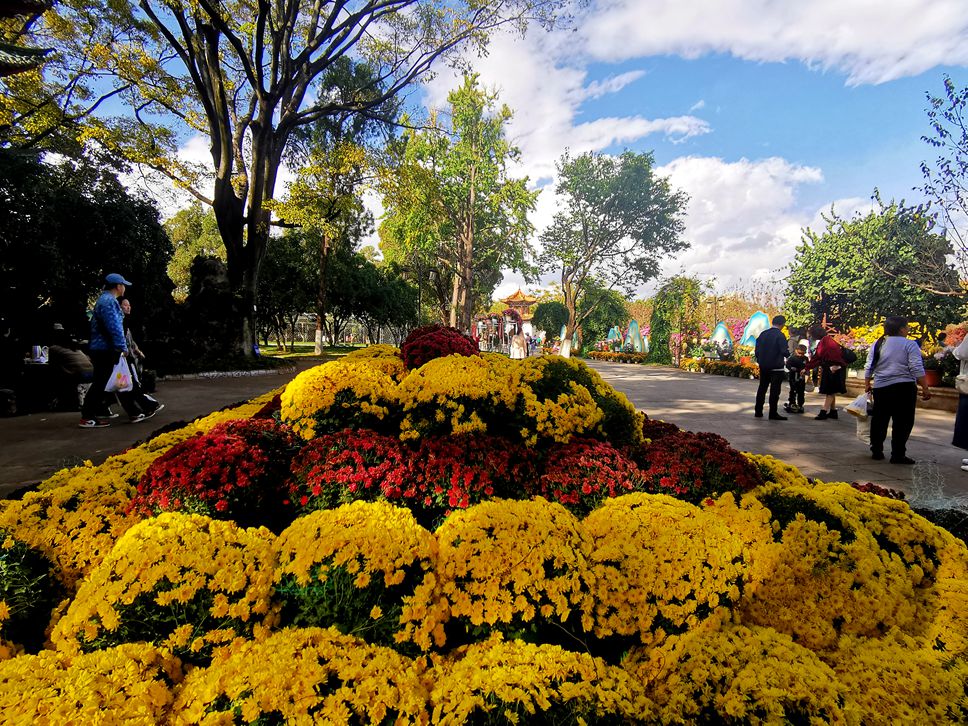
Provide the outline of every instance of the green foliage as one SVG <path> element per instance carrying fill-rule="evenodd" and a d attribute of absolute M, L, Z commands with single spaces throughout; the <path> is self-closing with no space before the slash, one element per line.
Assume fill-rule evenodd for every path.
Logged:
<path fill-rule="evenodd" d="M 566 153 L 559 162 L 559 193 L 565 200 L 564 207 L 541 236 L 543 249 L 538 264 L 544 272 L 560 271 L 564 302 L 569 314 L 569 328 L 579 327 L 606 298 L 600 296 L 587 303 L 583 301 L 595 286 L 620 289 L 630 296 L 636 288 L 656 276 L 662 261 L 689 246 L 681 238 L 684 223 L 682 217 L 688 197 L 682 192 L 673 190 L 666 179 L 655 174 L 653 155 L 626 151 L 618 157 L 589 153 L 573 158 Z"/>
<path fill-rule="evenodd" d="M 528 273 L 529 239 L 533 229 L 526 215 L 534 208 L 537 192 L 528 192 L 528 178 L 511 179 L 508 166 L 518 159 L 519 151 L 505 138 L 505 128 L 512 115 L 508 106 L 497 106 L 497 96 L 480 88 L 476 75 L 465 76 L 462 85 L 449 94 L 449 130 L 436 128 L 441 120 L 434 114 L 428 131 L 412 131 L 392 149 L 395 167 L 382 176 L 380 185 L 387 214 L 380 231 L 385 257 L 407 269 L 435 302 L 443 320 L 450 309 L 449 324 L 469 330 L 475 309 L 487 303 L 505 268 Z"/>
<path fill-rule="evenodd" d="M 280 348 L 284 348 L 287 332 L 290 344 L 294 343 L 296 323 L 299 315 L 313 309 L 319 280 L 318 255 L 315 238 L 304 232 L 291 231 L 287 234 L 271 240 L 263 265 L 259 283 L 258 304 L 264 340 L 270 335 L 275 336 Z"/>
<path fill-rule="evenodd" d="M 371 644 L 390 647 L 411 655 L 416 655 L 415 646 L 397 643 L 395 633 L 399 630 L 404 601 L 413 595 L 415 583 L 419 582 L 420 568 L 415 562 L 403 568 L 405 575 L 400 584 L 387 586 L 381 573 L 374 573 L 364 587 L 357 586 L 358 574 L 349 573 L 345 565 L 335 566 L 330 562 L 325 565 L 317 564 L 311 568 L 308 584 L 301 584 L 294 575 L 286 573 L 276 585 L 275 596 L 282 605 L 280 626 L 336 628 L 342 633 L 359 637 Z M 378 617 L 372 617 L 378 611 Z"/>
<path fill-rule="evenodd" d="M 172 304 L 170 282 L 165 271 L 173 249 L 159 222 L 157 209 L 149 202 L 128 192 L 111 171 L 86 160 L 45 163 L 28 154 L 0 150 L 0 316 L 14 329 L 14 337 L 29 346 L 38 343 L 56 321 L 79 339 L 88 339 L 90 330 L 86 315 L 108 272 L 121 272 L 134 283 L 127 293 L 147 335 L 135 334 L 140 343 L 162 335 L 168 327 Z"/>
<path fill-rule="evenodd" d="M 927 115 L 933 134 L 922 136 L 922 140 L 936 150 L 937 155 L 933 162 L 922 162 L 921 169 L 925 182 L 921 189 L 932 202 L 955 248 L 955 254 L 962 279 L 968 279 L 968 175 L 968 126 L 965 121 L 968 110 L 968 86 L 958 88 L 946 73 L 943 77 L 945 96 L 933 96 L 930 92 L 926 94 L 929 105 Z"/>
<path fill-rule="evenodd" d="M 214 213 L 209 209 L 204 209 L 201 204 L 196 202 L 189 207 L 179 211 L 164 223 L 165 230 L 175 250 L 168 265 L 168 274 L 175 286 L 175 299 L 181 301 L 187 297 L 190 285 L 190 273 L 192 263 L 197 256 L 212 257 L 225 261 L 225 249 L 219 233 Z"/>
<path fill-rule="evenodd" d="M 566 324 L 568 319 L 568 313 L 563 303 L 552 300 L 539 303 L 534 309 L 532 324 L 533 328 L 537 331 L 544 330 L 550 338 L 557 336 L 560 332 L 562 326 Z"/>
<path fill-rule="evenodd" d="M 615 326 L 623 329 L 629 322 L 630 318 L 624 297 L 617 290 L 606 290 L 593 285 L 583 297 L 578 317 L 582 318 L 581 326 L 582 340 L 586 346 L 607 338 L 609 330 Z"/>
<path fill-rule="evenodd" d="M 42 647 L 52 611 L 63 595 L 63 589 L 54 577 L 51 563 L 39 552 L 0 530 L 0 598 L 1 608 L 7 611 L 6 618 L 0 617 L 0 638 L 21 645 L 29 652 L 36 652 Z"/>
<path fill-rule="evenodd" d="M 843 330 L 854 326 L 875 325 L 888 315 L 902 315 L 930 330 L 937 330 L 960 317 L 966 300 L 956 270 L 947 260 L 953 251 L 950 242 L 933 230 L 935 222 L 923 207 L 905 206 L 903 202 L 884 205 L 878 198 L 879 208 L 848 220 L 840 218 L 834 211 L 824 217 L 827 227 L 821 235 L 807 228 L 788 275 L 785 307 L 789 325 L 804 327 L 823 321 Z"/>
<path fill-rule="evenodd" d="M 681 343 L 674 340 L 673 335 L 683 336 L 693 332 L 699 325 L 700 305 L 705 289 L 704 285 L 700 280 L 682 275 L 677 275 L 664 281 L 653 299 L 653 308 L 650 323 L 650 358 L 653 362 L 678 365 L 682 356 Z"/>

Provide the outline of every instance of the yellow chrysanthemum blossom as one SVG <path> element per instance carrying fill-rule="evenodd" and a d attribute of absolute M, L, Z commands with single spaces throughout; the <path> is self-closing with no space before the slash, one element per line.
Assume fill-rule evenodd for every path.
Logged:
<path fill-rule="evenodd" d="M 781 460 L 769 455 L 747 453 L 743 454 L 761 469 L 764 481 L 777 483 L 783 486 L 810 486 L 809 481 L 797 468 Z"/>
<path fill-rule="evenodd" d="M 592 626 L 588 564 L 587 559 L 591 544 L 575 517 L 562 506 L 539 497 L 529 501 L 489 501 L 454 513 L 436 530 L 440 551 L 438 568 L 443 596 L 450 608 L 451 616 L 462 620 L 467 628 L 485 630 L 537 626 L 542 621 L 587 632 Z"/>
<path fill-rule="evenodd" d="M 873 726 L 893 726 L 897 724 L 931 724 L 958 723 L 968 716 L 959 705 L 965 697 L 968 684 L 962 669 L 947 667 L 941 653 L 923 648 L 917 640 L 894 629 L 883 638 L 871 639 L 846 636 L 842 638 L 836 650 L 825 658 L 847 689 L 846 711 L 852 715 L 855 722 Z"/>
<path fill-rule="evenodd" d="M 415 662 L 387 648 L 376 647 L 331 629 L 284 629 L 260 642 L 246 642 L 239 645 L 230 656 L 189 674 L 175 699 L 169 722 L 174 726 L 212 726 L 234 722 L 233 713 L 238 709 L 246 723 L 254 722 L 262 715 L 281 717 L 284 723 L 303 724 L 379 723 L 427 724 L 427 691 L 422 678 L 421 662 Z"/>
<path fill-rule="evenodd" d="M 630 494 L 609 500 L 586 517 L 582 525 L 592 543 L 588 564 L 595 584 L 594 596 L 595 632 L 597 637 L 624 636 L 645 644 L 662 641 L 667 635 L 693 631 L 700 627 L 714 628 L 729 617 L 731 605 L 739 599 L 747 566 L 741 540 L 722 523 L 698 507 L 666 495 Z"/>
<path fill-rule="evenodd" d="M 343 357 L 343 361 L 364 361 L 368 365 L 381 371 L 392 377 L 396 381 L 400 381 L 406 376 L 407 372 L 398 348 L 389 345 L 375 344 L 352 352 Z"/>
<path fill-rule="evenodd" d="M 539 712 L 554 711 L 559 723 L 604 723 L 649 722 L 654 715 L 654 706 L 644 694 L 640 685 L 624 670 L 586 654 L 567 651 L 555 645 L 537 645 L 514 640 L 506 641 L 494 635 L 490 640 L 463 648 L 428 674 L 434 686 L 431 694 L 433 723 L 443 726 L 455 726 L 466 723 L 530 723 Z"/>
<path fill-rule="evenodd" d="M 713 718 L 723 722 L 778 726 L 791 723 L 832 724 L 850 724 L 842 706 L 847 694 L 834 672 L 811 651 L 797 644 L 789 637 L 768 628 L 728 626 L 716 631 L 691 633 L 670 638 L 665 644 L 650 650 L 642 648 L 631 654 L 625 667 L 649 686 L 647 691 L 660 711 L 657 722 L 665 724 L 686 724 Z"/>
<path fill-rule="evenodd" d="M 408 374 L 400 384 L 399 393 L 404 415 L 400 430 L 402 439 L 415 439 L 431 433 L 455 435 L 487 431 L 487 421 L 507 420 L 514 410 L 519 390 L 511 382 L 508 367 L 477 356 L 450 355 L 432 360 Z"/>
<path fill-rule="evenodd" d="M 265 529 L 239 529 L 234 523 L 214 520 L 198 515 L 166 513 L 135 526 L 121 537 L 107 558 L 85 578 L 67 612 L 55 627 L 51 639 L 58 649 L 70 654 L 143 639 L 147 633 L 182 656 L 203 662 L 214 650 L 236 639 L 273 625 L 276 615 L 270 608 L 276 559 L 274 536 Z"/>
<path fill-rule="evenodd" d="M 308 440 L 319 434 L 337 430 L 350 426 L 377 423 L 384 420 L 398 405 L 397 384 L 393 377 L 366 358 L 351 360 L 337 360 L 310 369 L 298 375 L 286 388 L 281 397 L 281 420 L 290 425 L 299 435 Z"/>
<path fill-rule="evenodd" d="M 277 598 L 288 601 L 283 613 L 294 610 L 293 618 L 296 625 L 327 627 L 331 625 L 370 641 L 385 644 L 413 642 L 426 651 L 432 644 L 443 645 L 444 636 L 442 623 L 447 614 L 440 611 L 436 570 L 438 552 L 435 537 L 418 524 L 409 510 L 381 502 L 358 501 L 331 510 L 317 511 L 298 519 L 279 536 L 279 564 L 276 572 Z M 319 613 L 326 613 L 330 622 L 319 622 Z"/>
<path fill-rule="evenodd" d="M 163 722 L 173 698 L 172 687 L 182 679 L 180 662 L 166 652 L 143 643 L 120 646 L 70 659 L 59 653 L 44 650 L 39 655 L 23 655 L 0 663 L 0 721 L 11 724 L 125 724 L 151 726 Z"/>
<path fill-rule="evenodd" d="M 792 636 L 798 643 L 815 650 L 834 648 L 840 636 L 849 634 L 876 637 L 896 626 L 911 634 L 921 634 L 931 623 L 931 610 L 928 596 L 932 582 L 919 565 L 906 563 L 896 554 L 881 547 L 874 535 L 865 528 L 859 517 L 837 504 L 836 493 L 825 489 L 771 484 L 758 489 L 754 495 L 771 511 L 776 542 L 760 549 L 758 556 L 766 560 L 759 565 L 771 571 L 756 587 L 746 591 L 737 608 L 743 623 L 768 626 Z"/>

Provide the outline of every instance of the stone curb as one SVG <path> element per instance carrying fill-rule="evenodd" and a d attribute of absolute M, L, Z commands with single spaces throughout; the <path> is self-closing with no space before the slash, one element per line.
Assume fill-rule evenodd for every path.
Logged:
<path fill-rule="evenodd" d="M 182 374 L 158 377 L 158 382 L 166 382 L 196 380 L 228 378 L 257 377 L 261 376 L 282 375 L 292 374 L 297 370 L 296 366 L 286 366 L 272 369 L 262 369 L 242 371 L 212 371 L 193 374 Z"/>

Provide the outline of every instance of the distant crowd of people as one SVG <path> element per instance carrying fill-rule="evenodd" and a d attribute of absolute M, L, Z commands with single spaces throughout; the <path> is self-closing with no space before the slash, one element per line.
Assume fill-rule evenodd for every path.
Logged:
<path fill-rule="evenodd" d="M 784 408 L 786 413 L 803 413 L 808 377 L 815 372 L 818 376 L 818 392 L 824 395 L 823 405 L 815 418 L 819 420 L 838 419 L 837 396 L 847 394 L 846 381 L 848 367 L 857 360 L 855 353 L 841 345 L 821 326 L 810 328 L 808 340 L 789 341 L 783 332 L 786 321 L 783 315 L 773 318 L 772 327 L 760 334 L 754 347 L 760 374 L 753 415 L 761 419 L 768 401 L 768 419 L 778 421 L 789 420 L 778 409 L 783 381 L 789 382 L 789 398 Z M 890 463 L 908 465 L 916 463 L 907 453 L 907 444 L 914 426 L 918 391 L 924 401 L 930 400 L 931 392 L 927 384 L 921 349 L 917 342 L 908 338 L 909 326 L 905 318 L 893 315 L 884 321 L 884 334 L 871 348 L 864 370 L 865 391 L 869 400 L 869 431 L 871 459 L 885 460 L 884 446 L 889 427 L 891 431 Z M 968 450 L 968 396 L 961 394 L 955 426 L 954 445 Z M 951 352 L 961 361 L 962 374 L 968 373 L 968 339 Z M 964 459 L 962 468 L 968 472 L 968 459 Z"/>

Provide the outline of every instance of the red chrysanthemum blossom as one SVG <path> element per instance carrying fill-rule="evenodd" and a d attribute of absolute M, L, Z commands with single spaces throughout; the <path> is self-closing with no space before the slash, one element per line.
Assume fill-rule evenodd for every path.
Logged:
<path fill-rule="evenodd" d="M 332 508 L 353 500 L 374 500 L 388 491 L 400 491 L 407 471 L 407 459 L 403 445 L 395 438 L 383 435 L 367 429 L 346 429 L 339 432 L 318 437 L 307 444 L 291 462 L 290 499 L 299 503 L 299 508 L 306 511 Z"/>
<path fill-rule="evenodd" d="M 401 348 L 401 356 L 408 370 L 413 370 L 420 367 L 430 360 L 454 354 L 469 356 L 475 356 L 480 354 L 478 345 L 473 339 L 456 329 L 435 324 L 415 329 L 406 339 Z"/>
<path fill-rule="evenodd" d="M 416 507 L 423 507 L 433 516 L 445 515 L 455 509 L 463 509 L 491 497 L 521 498 L 537 474 L 534 454 L 522 445 L 504 438 L 480 434 L 460 436 L 437 436 L 424 438 L 410 460 L 409 473 L 400 490 L 389 490 L 384 493 L 388 499 L 401 499 Z"/>
<path fill-rule="evenodd" d="M 730 491 L 745 492 L 763 483 L 761 475 L 756 465 L 728 444 L 724 438 L 715 434 L 678 431 L 662 435 L 637 451 L 635 456 L 645 490 L 655 493 L 664 493 L 697 504 L 708 498 Z"/>
<path fill-rule="evenodd" d="M 217 425 L 210 432 L 192 437 L 174 446 L 154 461 L 138 483 L 137 491 L 130 508 L 148 516 L 166 511 L 185 511 L 201 513 L 220 519 L 233 519 L 244 525 L 266 523 L 278 510 L 283 500 L 290 460 L 298 445 L 298 439 L 289 428 L 271 419 L 239 419 Z"/>
<path fill-rule="evenodd" d="M 545 458 L 545 468 L 531 493 L 561 503 L 580 516 L 588 513 L 606 498 L 622 495 L 637 490 L 640 477 L 638 468 L 632 460 L 609 443 L 590 439 L 575 438 L 566 444 L 556 445 L 549 450 Z"/>
<path fill-rule="evenodd" d="M 668 435 L 677 433 L 681 431 L 679 427 L 673 424 L 663 421 L 650 418 L 646 416 L 642 423 L 642 432 L 644 438 L 650 441 L 655 441 Z"/>

